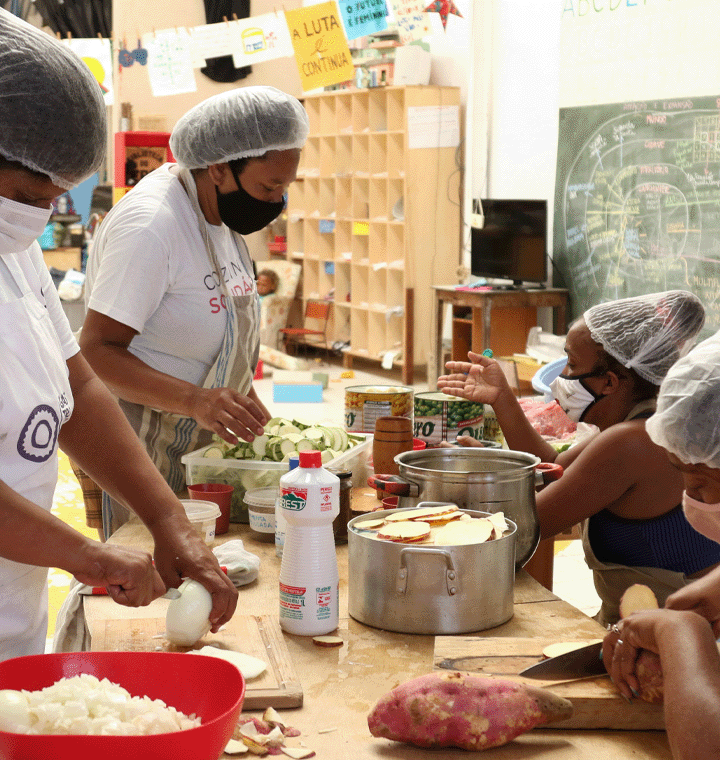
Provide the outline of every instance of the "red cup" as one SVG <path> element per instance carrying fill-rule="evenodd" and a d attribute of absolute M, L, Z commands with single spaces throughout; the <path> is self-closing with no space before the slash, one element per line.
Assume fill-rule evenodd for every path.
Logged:
<path fill-rule="evenodd" d="M 426 441 L 420 440 L 422 439 L 413 438 L 413 450 L 422 450 L 426 449 L 427 445 Z"/>
<path fill-rule="evenodd" d="M 232 497 L 234 490 L 234 486 L 217 483 L 198 483 L 200 484 L 188 485 L 188 492 L 191 499 L 201 500 L 214 502 L 219 506 L 221 513 L 220 517 L 216 521 L 215 535 L 223 534 L 228 532 Z"/>

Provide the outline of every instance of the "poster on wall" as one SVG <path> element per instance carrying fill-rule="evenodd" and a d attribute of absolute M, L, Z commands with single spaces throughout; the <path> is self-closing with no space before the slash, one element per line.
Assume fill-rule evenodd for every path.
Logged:
<path fill-rule="evenodd" d="M 303 89 L 305 91 L 340 83 L 354 79 L 354 67 L 336 1 L 332 1 L 285 12 L 287 22 Z"/>
<path fill-rule="evenodd" d="M 575 317 L 595 303 L 672 289 L 688 289 L 700 298 L 707 312 L 703 338 L 720 329 L 720 96 L 625 102 L 560 109 L 554 227 L 554 260 L 570 292 Z"/>
<path fill-rule="evenodd" d="M 206 59 L 221 57 L 230 55 L 234 52 L 230 21 L 223 23 L 214 23 L 197 26 L 190 29 L 193 51 L 193 68 L 202 68 L 206 66 Z"/>
<path fill-rule="evenodd" d="M 294 53 L 287 22 L 283 13 L 270 13 L 237 21 L 231 26 L 233 38 L 233 59 L 235 67 L 240 67 L 283 57 L 292 57 Z"/>
<path fill-rule="evenodd" d="M 338 4 L 341 11 L 347 38 L 349 40 L 379 32 L 387 28 L 387 16 L 388 12 L 385 0 L 338 0 Z"/>
<path fill-rule="evenodd" d="M 64 41 L 81 59 L 88 67 L 100 85 L 106 106 L 113 105 L 112 58 L 111 44 L 109 39 L 91 38 L 71 38 Z"/>
<path fill-rule="evenodd" d="M 425 11 L 427 4 L 424 0 L 392 0 L 392 6 L 396 21 L 400 43 L 404 45 L 424 37 L 432 33 L 431 15 Z"/>
<path fill-rule="evenodd" d="M 189 32 L 183 29 L 179 30 L 171 29 L 148 33 L 142 36 L 142 42 L 148 53 L 148 71 L 152 93 L 155 97 L 193 92 L 198 91 L 193 69 L 193 44 Z"/>

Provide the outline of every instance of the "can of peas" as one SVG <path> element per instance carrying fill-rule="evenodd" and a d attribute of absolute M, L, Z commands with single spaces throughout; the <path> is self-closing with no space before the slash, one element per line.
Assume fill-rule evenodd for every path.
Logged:
<path fill-rule="evenodd" d="M 467 435 L 482 441 L 484 435 L 484 405 L 450 396 L 441 392 L 415 393 L 414 408 L 414 437 L 425 441 L 428 447 L 437 446 L 443 441 L 454 442 L 459 435 Z"/>

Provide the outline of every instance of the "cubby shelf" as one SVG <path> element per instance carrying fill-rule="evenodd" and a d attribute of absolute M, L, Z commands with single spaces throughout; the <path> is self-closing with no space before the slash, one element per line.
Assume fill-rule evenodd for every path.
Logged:
<path fill-rule="evenodd" d="M 412 108 L 436 109 L 443 106 L 460 108 L 459 87 L 413 86 L 330 92 L 306 96 L 303 102 L 310 118 L 310 134 L 302 155 L 298 176 L 289 193 L 287 258 L 303 262 L 302 300 L 334 296 L 335 306 L 330 332 L 332 340 L 350 340 L 349 350 L 344 354 L 347 367 L 355 356 L 380 361 L 388 351 L 398 354 L 394 363 L 402 367 L 404 382 L 412 382 L 413 366 L 426 364 L 431 332 L 432 285 L 455 281 L 460 252 L 460 173 L 456 146 L 410 148 L 408 111 Z"/>

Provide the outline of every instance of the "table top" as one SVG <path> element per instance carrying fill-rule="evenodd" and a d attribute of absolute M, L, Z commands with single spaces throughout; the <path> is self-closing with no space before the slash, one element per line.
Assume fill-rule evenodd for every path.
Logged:
<path fill-rule="evenodd" d="M 373 738 L 367 727 L 367 716 L 377 699 L 400 683 L 433 670 L 434 636 L 393 633 L 364 626 L 347 615 L 347 545 L 337 546 L 340 581 L 340 634 L 347 642 L 342 648 L 322 648 L 315 646 L 310 638 L 285 634 L 285 640 L 305 694 L 303 708 L 284 711 L 289 724 L 301 730 L 303 740 L 321 759 L 334 760 L 348 756 L 356 760 L 372 759 L 416 760 L 422 751 L 417 748 Z M 493 751 L 493 760 L 507 760 L 546 756 L 556 760 L 623 760 L 672 760 L 664 732 L 632 731 L 589 731 L 536 729 Z M 522 570 L 516 576 L 513 618 L 504 625 L 478 635 L 503 637 L 564 636 L 598 638 L 604 631 L 596 622 L 534 581 Z M 229 533 L 216 538 L 216 546 L 230 539 L 243 538 L 245 548 L 261 557 L 260 576 L 254 583 L 240 589 L 239 612 L 256 615 L 277 615 L 278 601 L 277 587 L 280 559 L 275 556 L 274 544 L 255 541 L 246 525 L 232 525 Z M 164 617 L 168 601 L 157 599 L 148 607 L 132 609 L 117 605 L 109 597 L 86 596 L 83 603 L 90 634 L 108 619 Z M 152 551 L 151 535 L 138 520 L 131 520 L 111 538 L 110 542 Z M 461 750 L 433 750 L 431 760 L 458 760 Z"/>

